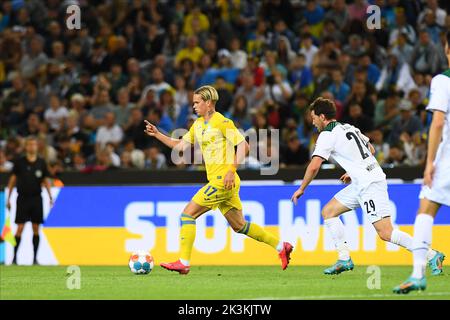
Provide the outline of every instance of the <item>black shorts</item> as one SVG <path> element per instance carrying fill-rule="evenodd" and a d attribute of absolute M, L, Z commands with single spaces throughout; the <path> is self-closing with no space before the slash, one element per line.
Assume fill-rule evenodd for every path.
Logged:
<path fill-rule="evenodd" d="M 21 224 L 30 221 L 33 223 L 43 224 L 43 202 L 41 196 L 18 196 L 17 201 L 17 206 L 15 222 L 17 224 Z"/>

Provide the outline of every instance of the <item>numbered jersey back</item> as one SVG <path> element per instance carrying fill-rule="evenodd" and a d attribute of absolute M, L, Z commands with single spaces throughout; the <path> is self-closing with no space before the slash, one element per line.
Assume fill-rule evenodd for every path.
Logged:
<path fill-rule="evenodd" d="M 362 134 L 358 128 L 348 124 L 343 124 L 336 122 L 332 122 L 320 133 L 316 145 L 313 156 L 319 156 L 327 160 L 331 157 L 348 173 L 351 178 L 353 183 L 359 188 L 363 188 L 373 182 L 386 180 L 386 176 L 375 158 L 371 153 L 369 147 L 369 138 Z"/>

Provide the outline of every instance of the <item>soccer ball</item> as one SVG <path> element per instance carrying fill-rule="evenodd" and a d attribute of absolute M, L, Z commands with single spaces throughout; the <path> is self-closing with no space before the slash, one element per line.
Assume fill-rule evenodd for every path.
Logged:
<path fill-rule="evenodd" d="M 139 251 L 137 252 L 133 252 L 131 256 L 130 255 L 129 264 L 130 270 L 135 274 L 149 274 L 152 270 L 154 266 L 154 261 L 152 256 L 150 253 L 143 251 Z"/>

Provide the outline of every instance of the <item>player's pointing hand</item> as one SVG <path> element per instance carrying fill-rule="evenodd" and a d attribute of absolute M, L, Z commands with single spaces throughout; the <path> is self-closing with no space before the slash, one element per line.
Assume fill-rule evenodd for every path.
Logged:
<path fill-rule="evenodd" d="M 146 120 L 144 120 L 146 127 L 144 131 L 147 135 L 152 136 L 154 136 L 159 133 L 159 132 L 156 126 L 155 126 L 148 121 Z"/>
<path fill-rule="evenodd" d="M 297 202 L 300 197 L 304 194 L 304 191 L 302 189 L 298 189 L 293 195 L 291 198 L 291 201 L 294 202 L 295 205 L 297 205 Z"/>

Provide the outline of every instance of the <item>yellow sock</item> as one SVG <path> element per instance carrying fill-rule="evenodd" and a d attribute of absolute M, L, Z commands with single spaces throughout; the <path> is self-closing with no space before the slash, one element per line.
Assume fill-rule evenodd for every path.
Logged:
<path fill-rule="evenodd" d="M 251 238 L 261 242 L 263 242 L 267 244 L 276 249 L 277 249 L 278 244 L 280 243 L 280 239 L 275 236 L 272 234 L 266 231 L 260 226 L 256 224 L 248 222 L 247 221 L 243 228 L 239 231 L 237 232 L 245 234 Z"/>
<path fill-rule="evenodd" d="M 181 223 L 180 242 L 181 252 L 180 259 L 185 261 L 189 263 L 194 242 L 196 234 L 196 222 L 194 218 L 186 214 L 182 214 L 181 219 Z"/>

